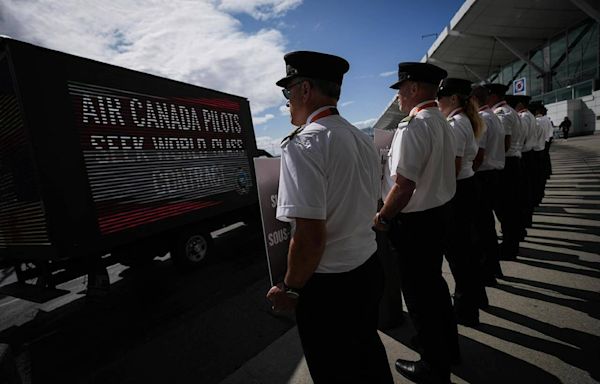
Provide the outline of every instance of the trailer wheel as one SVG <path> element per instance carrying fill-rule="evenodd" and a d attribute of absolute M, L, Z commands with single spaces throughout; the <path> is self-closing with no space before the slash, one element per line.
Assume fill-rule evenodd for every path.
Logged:
<path fill-rule="evenodd" d="M 172 250 L 171 253 L 172 258 L 175 264 L 182 267 L 197 267 L 205 263 L 211 254 L 212 248 L 212 238 L 209 232 L 189 232 L 178 237 Z"/>

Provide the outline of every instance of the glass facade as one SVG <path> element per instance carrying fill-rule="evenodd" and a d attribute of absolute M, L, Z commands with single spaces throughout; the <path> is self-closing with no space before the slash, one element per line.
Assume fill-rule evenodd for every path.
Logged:
<path fill-rule="evenodd" d="M 600 86 L 599 24 L 590 19 L 585 22 L 570 29 L 550 39 L 547 43 L 528 53 L 531 62 L 546 72 L 552 72 L 545 80 L 537 69 L 521 60 L 517 60 L 497 70 L 487 81 L 503 83 L 512 87 L 512 81 L 525 76 L 527 80 L 527 94 L 532 96 L 536 100 L 542 100 L 546 103 L 550 103 L 589 95 Z"/>

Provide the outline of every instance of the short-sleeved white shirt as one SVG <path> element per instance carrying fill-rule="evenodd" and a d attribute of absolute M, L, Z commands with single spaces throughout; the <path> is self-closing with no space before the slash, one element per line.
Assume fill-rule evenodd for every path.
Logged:
<path fill-rule="evenodd" d="M 399 125 L 392 142 L 384 175 L 382 194 L 384 200 L 395 182 L 397 173 L 416 183 L 415 190 L 407 205 L 401 211 L 405 213 L 422 211 L 440 206 L 452 199 L 456 190 L 455 160 L 456 146 L 450 126 L 436 105 L 425 109 L 418 109 L 422 106 L 435 102 L 431 100 L 418 104 L 411 112 L 412 119 L 408 122 Z"/>
<path fill-rule="evenodd" d="M 522 152 L 527 152 L 533 149 L 536 144 L 538 136 L 539 131 L 536 125 L 536 120 L 534 115 L 530 111 L 526 110 L 519 111 L 518 115 L 520 119 L 523 132 L 524 139 L 523 141 Z"/>
<path fill-rule="evenodd" d="M 456 148 L 456 156 L 461 158 L 461 168 L 457 177 L 457 180 L 465 179 L 474 175 L 472 165 L 478 150 L 478 145 L 475 138 L 470 120 L 464 112 L 457 110 L 450 112 L 448 120 L 455 138 Z"/>
<path fill-rule="evenodd" d="M 372 229 L 372 221 L 377 211 L 377 204 L 380 194 L 380 173 L 381 165 L 378 154 L 371 139 L 365 134 L 338 115 L 330 115 L 309 123 L 314 116 L 330 107 L 324 107 L 316 110 L 309 118 L 305 127 L 282 147 L 279 190 L 278 195 L 277 220 L 294 222 L 295 218 L 301 218 L 325 220 L 327 236 L 325 249 L 316 273 L 337 273 L 350 271 L 364 263 L 376 250 L 375 234 Z"/>
<path fill-rule="evenodd" d="M 536 120 L 541 127 L 543 128 L 545 136 L 545 141 L 548 142 L 554 135 L 554 126 L 553 126 L 550 118 L 546 115 L 541 115 L 543 116 L 538 116 L 537 115 Z"/>
<path fill-rule="evenodd" d="M 545 149 L 545 145 L 547 133 L 547 129 L 545 123 L 546 122 L 550 122 L 545 119 L 541 122 L 534 117 L 535 126 L 536 128 L 536 132 L 535 143 L 532 149 L 537 152 L 541 151 Z"/>
<path fill-rule="evenodd" d="M 480 109 L 479 113 L 486 127 L 478 142 L 480 148 L 485 148 L 485 153 L 483 161 L 478 171 L 495 170 L 500 170 L 504 168 L 505 160 L 505 155 L 504 142 L 505 132 L 501 122 L 499 119 L 488 106 L 485 106 Z"/>
<path fill-rule="evenodd" d="M 521 153 L 523 142 L 523 132 L 517 112 L 504 101 L 502 101 L 491 107 L 500 120 L 505 130 L 505 135 L 511 135 L 511 142 L 509 150 L 505 152 L 506 157 L 521 157 Z"/>

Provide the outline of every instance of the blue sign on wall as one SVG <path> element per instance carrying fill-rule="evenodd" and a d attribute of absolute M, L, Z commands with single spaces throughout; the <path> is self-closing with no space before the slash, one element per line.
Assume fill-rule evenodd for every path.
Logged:
<path fill-rule="evenodd" d="M 524 77 L 520 78 L 513 81 L 513 95 L 526 95 L 526 78 Z"/>

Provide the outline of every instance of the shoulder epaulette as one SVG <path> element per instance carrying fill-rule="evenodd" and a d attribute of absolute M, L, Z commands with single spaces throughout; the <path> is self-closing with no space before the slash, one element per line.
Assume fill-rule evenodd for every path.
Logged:
<path fill-rule="evenodd" d="M 398 123 L 398 128 L 402 128 L 407 126 L 411 121 L 414 117 L 409 115 L 407 116 L 401 120 L 399 124 Z"/>
<path fill-rule="evenodd" d="M 296 128 L 292 131 L 281 141 L 281 145 L 282 147 L 286 144 L 291 140 L 299 133 L 304 129 L 305 125 L 303 125 Z"/>

